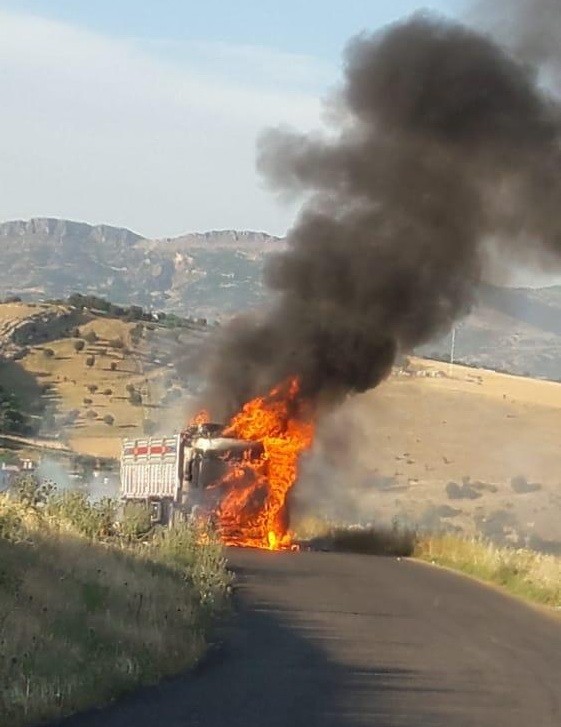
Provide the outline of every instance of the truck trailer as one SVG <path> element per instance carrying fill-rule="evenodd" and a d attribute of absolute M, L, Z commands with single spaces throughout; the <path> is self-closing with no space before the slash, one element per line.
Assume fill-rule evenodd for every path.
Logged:
<path fill-rule="evenodd" d="M 255 459 L 263 455 L 262 443 L 228 437 L 224 425 L 216 423 L 206 423 L 191 426 L 175 435 L 122 440 L 120 479 L 120 497 L 124 504 L 132 502 L 145 503 L 150 506 L 153 523 L 170 524 L 175 520 L 184 518 L 196 510 L 211 511 L 217 504 L 220 494 L 216 487 L 233 464 L 248 458 Z"/>

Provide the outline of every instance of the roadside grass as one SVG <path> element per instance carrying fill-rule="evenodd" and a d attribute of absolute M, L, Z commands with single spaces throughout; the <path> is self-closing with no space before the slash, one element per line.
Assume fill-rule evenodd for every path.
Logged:
<path fill-rule="evenodd" d="M 531 550 L 500 547 L 482 539 L 461 537 L 445 534 L 432 534 L 420 533 L 397 525 L 364 527 L 336 525 L 317 518 L 307 518 L 299 523 L 296 528 L 297 537 L 313 548 L 337 551 L 399 557 L 410 557 L 447 567 L 501 587 L 513 594 L 530 601 L 552 607 L 561 608 L 561 558 Z"/>
<path fill-rule="evenodd" d="M 20 502 L 0 496 L 0 725 L 14 727 L 33 725 L 107 702 L 134 687 L 154 683 L 166 676 L 194 666 L 204 654 L 215 618 L 227 608 L 230 579 L 220 545 L 211 532 L 184 524 L 143 538 L 131 528 L 127 536 L 115 530 L 109 517 L 109 502 L 96 506 L 80 503 L 76 493 L 48 493 L 38 502 Z"/>
<path fill-rule="evenodd" d="M 454 569 L 488 582 L 501 586 L 510 592 L 531 601 L 554 607 L 561 607 L 561 557 L 543 554 L 527 549 L 519 549 L 499 547 L 479 539 L 464 539 L 448 535 L 421 536 L 417 540 L 413 556 L 419 559 Z"/>

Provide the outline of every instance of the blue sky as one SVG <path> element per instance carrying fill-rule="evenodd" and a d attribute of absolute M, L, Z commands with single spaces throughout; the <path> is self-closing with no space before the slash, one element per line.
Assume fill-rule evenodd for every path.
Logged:
<path fill-rule="evenodd" d="M 11 0 L 0 4 L 9 9 L 39 14 L 49 18 L 80 24 L 98 32 L 116 37 L 128 37 L 182 41 L 206 40 L 238 44 L 257 44 L 292 52 L 310 54 L 327 59 L 336 60 L 346 39 L 360 30 L 378 27 L 423 7 L 430 8 L 449 15 L 460 13 L 465 0 L 428 0 L 424 3 L 413 0 L 285 0 L 280 1 L 262 0 L 196 0 Z"/>
<path fill-rule="evenodd" d="M 341 52 L 348 38 L 363 30 L 373 30 L 423 7 L 460 18 L 465 0 L 433 0 L 421 7 L 415 0 L 329 2 L 320 0 L 272 2 L 243 1 L 117 0 L 0 0 L 0 95 L 4 105 L 0 120 L 0 219 L 54 216 L 126 226 L 148 236 L 166 236 L 192 230 L 231 228 L 260 229 L 282 235 L 294 219 L 298 204 L 276 200 L 255 172 L 255 141 L 262 129 L 284 123 L 304 130 L 322 127 L 322 98 L 338 84 Z"/>

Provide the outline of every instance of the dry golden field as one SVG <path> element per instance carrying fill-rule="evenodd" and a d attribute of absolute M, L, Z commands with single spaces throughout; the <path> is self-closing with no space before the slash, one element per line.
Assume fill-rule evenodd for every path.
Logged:
<path fill-rule="evenodd" d="M 294 498 L 300 512 L 326 515 L 347 521 L 398 520 L 435 530 L 443 529 L 466 534 L 482 533 L 499 541 L 544 545 L 544 541 L 561 541 L 561 384 L 412 358 L 407 371 L 397 371 L 376 390 L 353 398 L 323 421 L 313 455 L 308 456 Z M 98 339 L 77 353 L 73 336 L 33 345 L 21 361 L 0 368 L 3 385 L 29 395 L 29 385 L 48 385 L 50 389 L 42 395 L 59 419 L 72 411 L 78 414 L 74 424 L 63 427 L 62 437 L 75 451 L 96 456 L 118 456 L 121 438 L 142 435 L 150 426 L 171 434 L 185 422 L 187 397 L 159 350 L 176 351 L 183 342 L 170 342 L 170 332 L 162 329 L 146 331 L 136 345 L 130 338 L 135 324 L 109 318 L 93 317 L 79 326 L 82 341 L 93 331 Z M 17 304 L 0 306 L 0 322 L 27 316 L 34 307 Z M 134 405 L 126 388 L 132 385 L 142 396 L 142 405 Z M 115 418 L 111 426 L 102 420 L 107 414 Z M 88 367 L 85 360 L 94 355 L 94 366 Z M 177 396 L 163 400 L 171 388 Z"/>
<path fill-rule="evenodd" d="M 412 358 L 409 375 L 394 374 L 376 390 L 351 399 L 325 423 L 317 448 L 319 456 L 310 458 L 298 497 L 305 511 L 316 505 L 319 496 L 329 514 L 349 520 L 398 519 L 434 529 L 445 528 L 471 534 L 477 531 L 506 542 L 515 540 L 518 534 L 561 542 L 561 384 L 529 379 Z"/>
<path fill-rule="evenodd" d="M 79 338 L 74 336 L 45 341 L 29 347 L 29 351 L 21 360 L 0 366 L 0 382 L 6 388 L 17 392 L 19 397 L 41 396 L 58 421 L 68 416 L 68 422 L 61 427 L 62 438 L 77 452 L 99 456 L 116 457 L 119 453 L 121 437 L 141 436 L 150 427 L 159 427 L 162 417 L 173 426 L 179 426 L 182 418 L 178 395 L 176 405 L 161 407 L 162 398 L 171 385 L 172 370 L 160 362 L 153 350 L 154 336 L 167 336 L 168 332 L 161 329 L 150 331 L 151 342 L 147 341 L 147 330 L 136 344 L 130 336 L 136 324 L 112 318 L 89 316 L 90 320 L 79 326 Z M 36 311 L 38 307 L 24 304 L 2 304 L 0 308 L 0 328 Z M 130 389 L 131 385 L 141 394 L 142 404 L 130 403 Z M 75 345 L 77 340 L 85 341 L 83 350 L 77 352 Z M 110 425 L 103 420 L 108 414 L 114 419 Z M 48 387 L 48 391 L 40 393 L 38 387 Z M 74 413 L 75 421 L 70 423 L 69 413 Z M 97 340 L 87 342 L 93 332 Z M 92 356 L 94 360 L 92 366 L 87 365 Z"/>

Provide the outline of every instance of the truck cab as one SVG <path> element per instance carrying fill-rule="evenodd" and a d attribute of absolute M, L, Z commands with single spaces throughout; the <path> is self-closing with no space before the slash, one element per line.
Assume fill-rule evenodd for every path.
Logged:
<path fill-rule="evenodd" d="M 124 440 L 122 444 L 120 474 L 120 496 L 125 505 L 129 502 L 145 502 L 152 508 L 152 519 L 154 523 L 171 524 L 175 518 L 187 517 L 195 508 L 211 512 L 220 499 L 218 485 L 231 466 L 245 458 L 257 458 L 263 455 L 262 443 L 228 437 L 224 425 L 217 423 L 205 423 L 190 426 L 178 434 L 166 437 L 153 437 Z"/>

